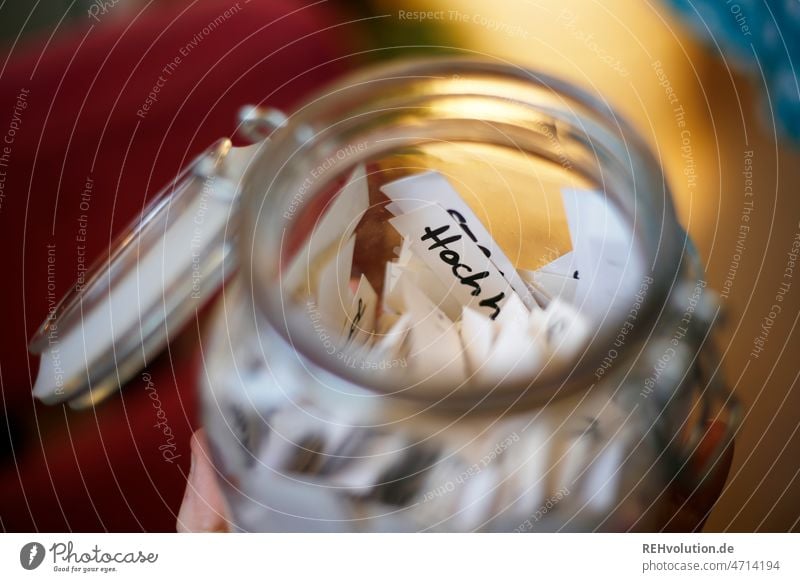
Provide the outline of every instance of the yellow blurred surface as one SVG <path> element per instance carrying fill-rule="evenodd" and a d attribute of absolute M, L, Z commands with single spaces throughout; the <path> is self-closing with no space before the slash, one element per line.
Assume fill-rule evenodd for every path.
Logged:
<path fill-rule="evenodd" d="M 706 265 L 708 283 L 718 290 L 727 289 L 722 300 L 728 316 L 717 336 L 725 377 L 745 405 L 745 419 L 736 440 L 736 454 L 728 483 L 705 528 L 711 531 L 783 531 L 800 527 L 800 434 L 800 392 L 797 388 L 799 340 L 794 332 L 800 307 L 800 271 L 788 272 L 790 244 L 800 233 L 800 155 L 778 141 L 768 106 L 760 101 L 758 88 L 732 70 L 734 64 L 705 50 L 662 3 L 649 1 L 593 0 L 427 0 L 383 0 L 377 3 L 385 13 L 403 21 L 400 11 L 439 11 L 432 22 L 448 29 L 460 49 L 523 64 L 569 80 L 610 103 L 633 123 L 665 167 L 681 222 L 688 229 Z M 762 333 L 762 323 L 777 302 L 782 308 L 768 332 L 762 352 L 754 354 L 755 338 Z M 791 285 L 781 301 L 776 300 L 781 282 Z M 752 212 L 744 218 L 746 200 L 753 200 Z M 745 198 L 745 188 L 751 184 L 753 197 Z"/>

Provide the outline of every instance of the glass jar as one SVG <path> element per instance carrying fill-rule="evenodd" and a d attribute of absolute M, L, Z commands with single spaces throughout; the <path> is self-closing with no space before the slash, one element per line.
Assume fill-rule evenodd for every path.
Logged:
<path fill-rule="evenodd" d="M 179 324 L 226 279 L 203 345 L 203 369 L 199 375 L 203 421 L 235 529 L 249 531 L 619 531 L 659 529 L 666 492 L 677 480 L 693 488 L 706 478 L 716 454 L 702 467 L 690 461 L 711 419 L 724 421 L 732 435 L 738 407 L 722 386 L 708 334 L 719 308 L 688 237 L 676 219 L 662 170 L 643 142 L 607 104 L 558 80 L 504 63 L 446 58 L 404 61 L 366 70 L 323 90 L 287 118 L 272 110 L 248 109 L 243 119 L 254 145 L 236 149 L 225 141 L 194 164 L 179 215 L 225 214 L 194 247 L 184 233 L 181 246 L 157 242 L 162 223 L 133 229 L 140 242 L 152 231 L 151 248 L 184 256 L 175 278 L 143 283 L 166 289 L 174 301 L 151 310 L 149 320 Z M 581 349 L 557 351 L 533 372 L 520 358 L 507 362 L 507 373 L 478 376 L 456 382 L 444 374 L 414 375 L 404 357 L 378 362 L 347 358 L 333 329 L 320 323 L 312 290 L 318 264 L 302 259 L 330 208 L 357 179 L 370 196 L 367 214 L 342 215 L 360 225 L 372 221 L 357 234 L 353 264 L 379 288 L 382 267 L 395 251 L 387 234 L 383 202 L 375 194 L 386 182 L 427 171 L 443 174 L 468 203 L 516 269 L 534 271 L 569 252 L 574 218 L 559 200 L 568 191 L 597 244 L 579 249 L 583 292 L 574 302 L 592 325 Z M 68 393 L 90 403 L 109 391 L 82 387 Z M 299 263 L 302 293 L 285 286 Z M 433 345 L 409 359 L 419 362 L 437 349 Z M 187 246 L 205 250 L 189 263 Z M 161 336 L 156 332 L 148 347 L 158 349 Z M 318 283 L 317 293 L 334 293 Z M 139 366 L 134 358 L 124 373 Z"/>

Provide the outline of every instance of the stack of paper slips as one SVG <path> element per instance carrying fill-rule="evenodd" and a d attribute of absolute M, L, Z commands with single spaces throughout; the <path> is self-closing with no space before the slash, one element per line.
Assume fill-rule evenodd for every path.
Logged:
<path fill-rule="evenodd" d="M 444 176 L 430 170 L 381 185 L 381 205 L 385 205 L 386 227 L 399 242 L 392 259 L 385 262 L 382 281 L 371 280 L 353 262 L 359 230 L 371 203 L 364 166 L 355 170 L 283 273 L 282 288 L 311 308 L 315 324 L 327 327 L 333 351 L 347 366 L 378 370 L 401 366 L 412 381 L 443 380 L 450 383 L 495 382 L 518 377 L 534 378 L 547 364 L 572 362 L 583 352 L 594 333 L 597 321 L 612 309 L 620 291 L 627 291 L 633 279 L 630 273 L 641 268 L 632 249 L 632 232 L 596 191 L 564 191 L 564 203 L 574 249 L 536 271 L 517 270 L 490 233 Z"/>

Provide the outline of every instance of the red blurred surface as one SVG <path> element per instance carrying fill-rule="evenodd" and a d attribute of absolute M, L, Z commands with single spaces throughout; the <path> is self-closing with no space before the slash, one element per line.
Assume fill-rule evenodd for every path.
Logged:
<path fill-rule="evenodd" d="M 55 296 L 62 295 L 78 275 L 78 216 L 87 214 L 86 252 L 90 260 L 106 251 L 111 239 L 186 162 L 219 137 L 232 135 L 237 108 L 246 103 L 263 103 L 287 109 L 319 85 L 338 75 L 346 65 L 335 57 L 343 55 L 356 30 L 345 18 L 318 4 L 310 8 L 289 0 L 239 3 L 215 0 L 147 10 L 130 20 L 92 26 L 90 19 L 64 31 L 10 48 L 0 75 L 0 127 L 10 123 L 19 92 L 27 90 L 27 101 L 11 150 L 0 216 L 4 269 L 0 297 L 4 315 L 0 349 L 0 388 L 8 438 L 0 459 L 0 529 L 7 531 L 173 531 L 189 461 L 189 438 L 196 425 L 196 400 L 193 383 L 195 322 L 173 350 L 151 366 L 150 373 L 180 456 L 172 463 L 165 461 L 158 447 L 166 443 L 162 429 L 156 428 L 158 410 L 140 378 L 93 411 L 79 413 L 34 403 L 29 392 L 39 364 L 26 353 L 26 342 L 48 311 L 47 245 L 55 245 Z M 166 79 L 156 101 L 143 119 L 137 114 L 161 74 Z M 205 35 L 203 29 L 234 5 L 240 8 Z M 88 177 L 93 183 L 89 211 L 79 208 Z M 177 56 L 182 61 L 169 76 L 162 69 Z"/>

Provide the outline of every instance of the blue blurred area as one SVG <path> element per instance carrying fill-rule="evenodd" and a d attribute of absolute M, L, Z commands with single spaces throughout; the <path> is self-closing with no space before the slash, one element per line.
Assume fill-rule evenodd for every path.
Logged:
<path fill-rule="evenodd" d="M 800 92 L 797 72 L 800 65 L 800 0 L 667 0 L 702 38 L 716 51 L 752 76 L 763 92 L 768 118 L 774 115 L 780 131 L 791 138 L 796 145 L 800 144 Z"/>

